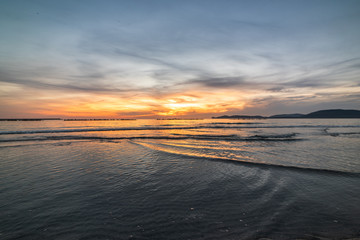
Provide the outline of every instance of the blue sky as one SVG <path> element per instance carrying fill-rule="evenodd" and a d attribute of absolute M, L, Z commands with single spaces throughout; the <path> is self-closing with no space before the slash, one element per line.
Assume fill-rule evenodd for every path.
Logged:
<path fill-rule="evenodd" d="M 48 116 L 83 116 L 146 117 L 175 115 L 184 116 L 210 116 L 222 114 L 270 114 L 300 112 L 304 113 L 327 108 L 360 108 L 360 98 L 360 1 L 290 1 L 73 1 L 8 1 L 0 1 L 0 114 L 5 117 Z"/>

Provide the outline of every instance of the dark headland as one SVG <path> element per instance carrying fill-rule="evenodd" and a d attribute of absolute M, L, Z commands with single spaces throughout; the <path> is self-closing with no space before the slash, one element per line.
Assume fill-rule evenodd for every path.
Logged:
<path fill-rule="evenodd" d="M 354 110 L 334 109 L 330 109 L 328 110 L 321 110 L 309 113 L 310 114 L 302 114 L 298 113 L 290 114 L 284 114 L 274 115 L 267 117 L 262 116 L 258 115 L 257 116 L 243 115 L 233 115 L 229 116 L 227 115 L 216 117 L 212 117 L 215 119 L 221 119 L 225 118 L 234 119 L 259 119 L 272 118 L 276 119 L 281 118 L 289 118 L 293 119 L 300 118 L 360 118 L 360 111 L 358 110 Z"/>

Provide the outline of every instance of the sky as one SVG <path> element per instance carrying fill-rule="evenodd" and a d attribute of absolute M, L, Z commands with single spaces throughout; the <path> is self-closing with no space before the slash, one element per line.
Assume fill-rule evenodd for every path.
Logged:
<path fill-rule="evenodd" d="M 259 114 L 265 116 L 286 113 L 307 113 L 322 109 L 360 109 L 360 0 L 286 0 L 282 1 L 258 0 L 245 1 L 237 0 L 127 0 L 70 1 L 40 0 L 1 0 L 0 5 L 0 118 L 51 117 L 75 118 L 81 117 L 138 118 L 174 117 L 193 118 L 237 114 Z"/>

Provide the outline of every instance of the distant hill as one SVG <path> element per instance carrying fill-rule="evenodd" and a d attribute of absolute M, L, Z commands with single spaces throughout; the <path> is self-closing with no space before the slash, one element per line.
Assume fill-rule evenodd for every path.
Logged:
<path fill-rule="evenodd" d="M 306 116 L 307 115 L 303 114 L 296 113 L 294 114 L 282 114 L 270 116 L 269 118 L 302 118 Z"/>
<path fill-rule="evenodd" d="M 276 118 L 360 118 L 360 111 L 358 110 L 352 110 L 334 109 L 331 109 L 327 110 L 323 110 L 317 111 L 307 114 L 293 113 L 295 114 L 285 114 L 273 115 L 269 117 L 265 117 L 260 115 L 251 116 L 247 115 L 229 115 L 231 116 L 226 115 L 217 117 L 212 117 L 215 119 L 255 119 Z"/>
<path fill-rule="evenodd" d="M 349 110 L 335 109 L 332 109 L 328 110 L 322 110 L 310 113 L 306 115 L 306 118 L 360 118 L 360 111 L 358 110 Z"/>
<path fill-rule="evenodd" d="M 252 116 L 248 115 L 233 115 L 229 116 L 227 115 L 223 115 L 225 116 L 213 117 L 213 119 L 262 119 L 267 118 L 259 115 Z"/>
<path fill-rule="evenodd" d="M 297 114 L 299 113 L 293 114 L 283 114 L 270 116 L 269 118 L 360 118 L 360 111 L 358 110 L 352 110 L 334 109 L 330 109 L 328 110 L 323 110 L 317 111 L 307 114 Z"/>

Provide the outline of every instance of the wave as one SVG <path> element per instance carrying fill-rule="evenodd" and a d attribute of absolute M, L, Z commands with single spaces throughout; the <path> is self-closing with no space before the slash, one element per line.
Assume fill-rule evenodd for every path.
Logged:
<path fill-rule="evenodd" d="M 229 135 L 203 134 L 205 135 L 197 134 L 192 135 L 190 134 L 175 134 L 164 136 L 155 136 L 151 135 L 147 136 L 136 136 L 114 137 L 90 136 L 78 136 L 74 135 L 62 136 L 36 136 L 32 138 L 22 138 L 4 139 L 0 139 L 0 142 L 12 142 L 31 141 L 64 140 L 121 140 L 144 139 L 148 139 L 171 140 L 181 140 L 185 139 L 204 140 L 229 141 L 293 141 L 304 140 L 300 138 L 293 138 L 298 134 L 294 133 L 290 134 L 266 135 L 258 135 L 243 137 L 236 135 L 231 134 Z"/>
<path fill-rule="evenodd" d="M 257 160 L 248 157 L 244 157 L 240 159 L 238 158 L 234 158 L 218 156 L 213 156 L 209 154 L 196 154 L 196 155 L 192 153 L 188 154 L 183 152 L 175 151 L 177 150 L 166 149 L 159 147 L 155 146 L 154 144 L 150 144 L 141 142 L 131 142 L 134 144 L 166 153 L 172 154 L 184 157 L 189 157 L 208 160 L 218 161 L 230 163 L 250 165 L 251 166 L 265 167 L 282 168 L 301 171 L 313 171 L 325 173 L 340 174 L 352 175 L 356 176 L 360 176 L 360 172 L 354 172 L 342 170 L 331 169 L 319 168 L 303 166 L 289 165 L 273 163 L 265 162 L 260 162 Z"/>
<path fill-rule="evenodd" d="M 166 127 L 164 126 L 160 127 L 156 126 L 152 127 L 147 126 L 145 127 L 138 127 L 116 128 L 91 128 L 69 129 L 50 129 L 42 130 L 44 129 L 33 130 L 11 131 L 0 131 L 0 135 L 30 134 L 53 133 L 60 133 L 83 132 L 91 132 L 114 131 L 125 131 L 160 130 L 175 130 L 198 129 L 228 129 L 251 128 L 274 128 L 272 129 L 281 128 L 321 128 L 325 129 L 334 128 L 360 128 L 360 125 L 288 125 L 290 126 L 284 125 L 254 126 L 234 126 L 202 125 L 198 125 L 196 126 L 190 126 L 186 127 L 182 126 L 178 127 Z"/>
<path fill-rule="evenodd" d="M 257 135 L 251 136 L 248 138 L 255 139 L 287 139 L 295 137 L 295 136 L 299 134 L 296 133 L 292 133 L 288 134 L 279 134 L 263 135 Z"/>
<path fill-rule="evenodd" d="M 331 137 L 345 136 L 360 135 L 360 132 L 333 132 L 333 133 L 328 131 L 330 130 L 328 127 L 322 130 L 322 132 L 326 135 L 333 136 Z"/>
<path fill-rule="evenodd" d="M 128 128 L 94 128 L 88 129 L 90 128 L 76 129 L 58 129 L 38 130 L 34 130 L 14 131 L 0 131 L 0 135 L 22 134 L 32 134 L 51 133 L 60 133 L 81 132 L 91 132 L 112 131 L 120 131 L 149 130 L 159 130 L 186 129 L 192 129 L 197 127 L 130 127 Z"/>
<path fill-rule="evenodd" d="M 215 134 L 182 134 L 172 133 L 172 135 L 181 136 L 186 136 L 190 138 L 190 137 L 197 138 L 231 138 L 238 137 L 238 135 L 232 134 L 228 135 L 224 134 L 226 135 L 220 134 L 221 135 Z"/>
<path fill-rule="evenodd" d="M 45 146 L 49 144 L 49 142 L 43 141 L 42 142 L 36 143 L 37 144 L 30 142 L 22 142 L 18 144 L 17 142 L 16 144 L 1 146 L 0 144 L 0 149 L 3 148 L 18 148 L 28 146 Z M 68 146 L 74 143 L 75 142 L 69 141 L 66 141 L 62 142 L 51 142 L 51 145 L 56 146 Z M 81 142 L 89 142 L 85 140 L 84 140 Z"/>
<path fill-rule="evenodd" d="M 333 137 L 343 136 L 356 135 L 360 135 L 360 132 L 341 132 L 337 133 L 329 133 L 327 134 Z"/>
<path fill-rule="evenodd" d="M 256 135 L 244 137 L 241 137 L 237 135 L 233 134 L 226 135 L 208 134 L 174 134 L 172 135 L 180 136 L 197 139 L 207 139 L 226 140 L 230 140 L 237 141 L 235 140 L 242 141 L 240 140 L 249 141 L 259 140 L 264 141 L 278 141 L 285 140 L 283 141 L 303 140 L 299 138 L 293 138 L 298 135 L 296 134 L 298 133 L 291 133 L 289 134 L 281 134 L 261 135 Z"/>

